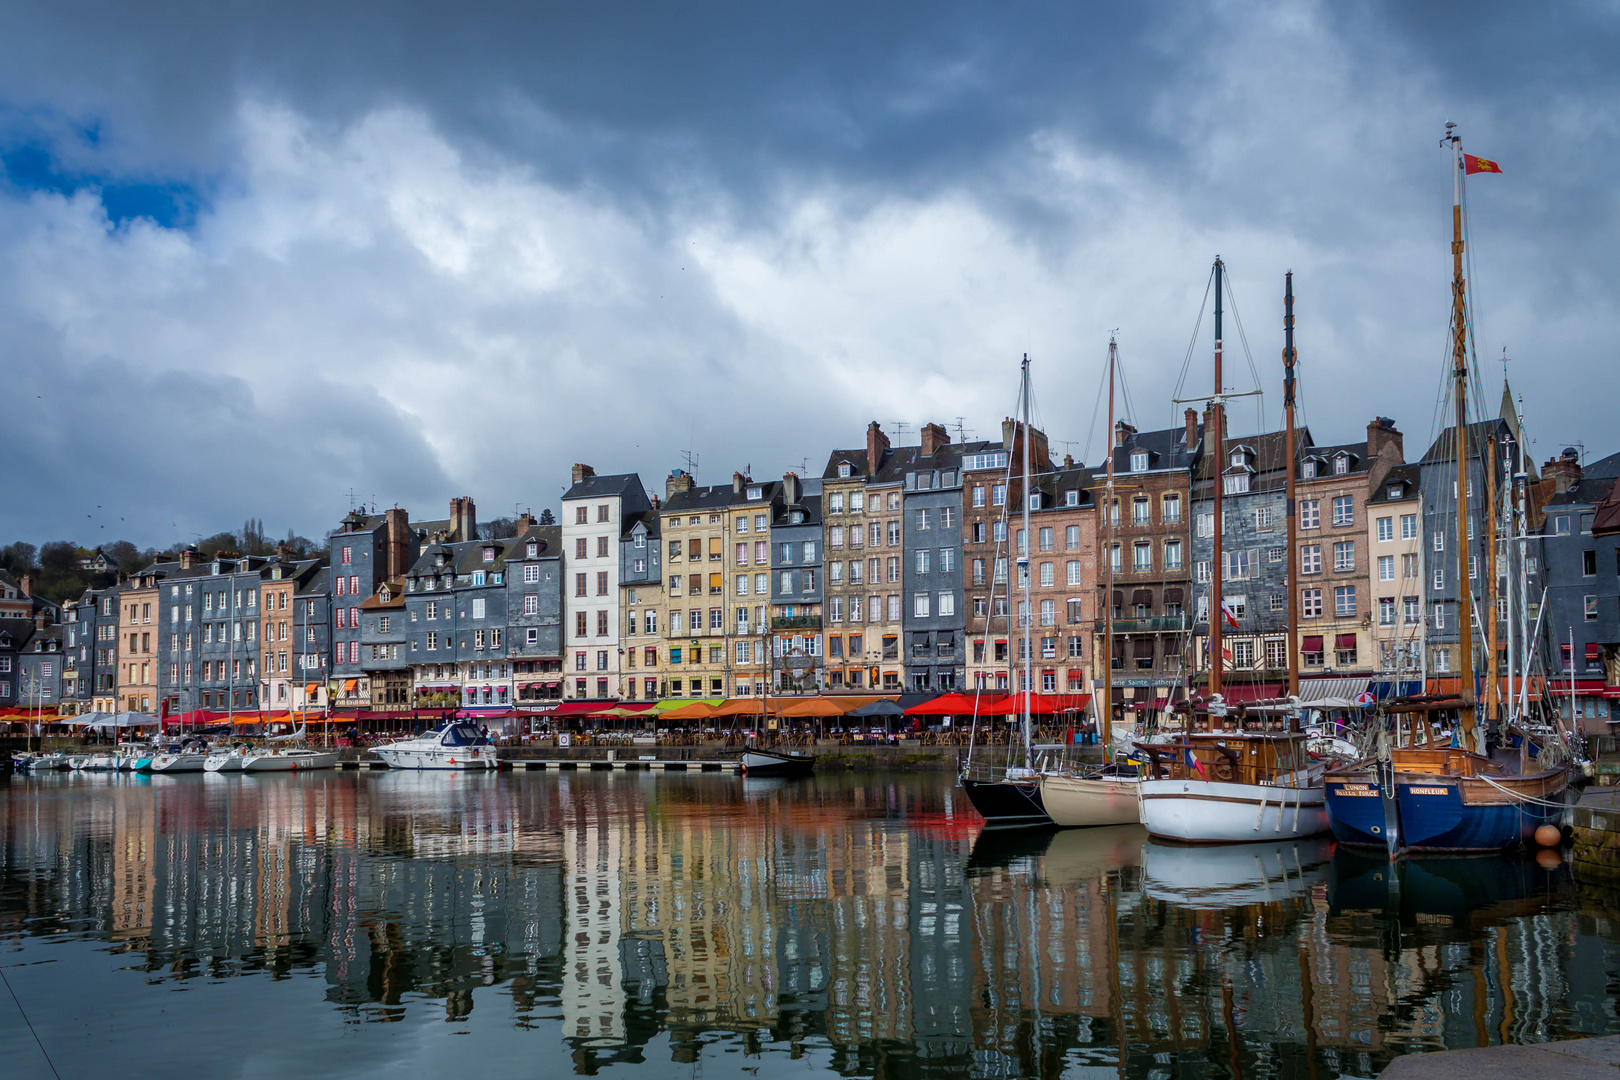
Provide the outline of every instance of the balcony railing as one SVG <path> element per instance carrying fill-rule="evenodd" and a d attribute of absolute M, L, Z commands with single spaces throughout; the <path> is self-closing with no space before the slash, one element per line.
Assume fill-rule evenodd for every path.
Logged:
<path fill-rule="evenodd" d="M 1163 616 L 1144 618 L 1115 618 L 1112 623 L 1113 632 L 1117 634 L 1132 633 L 1175 632 L 1183 629 L 1183 616 Z M 1098 619 L 1095 623 L 1095 632 L 1101 634 L 1107 632 L 1107 623 Z"/>
<path fill-rule="evenodd" d="M 771 629 L 776 630 L 803 629 L 819 629 L 822 625 L 822 617 L 818 615 L 805 615 L 807 616 L 773 617 L 771 621 Z"/>

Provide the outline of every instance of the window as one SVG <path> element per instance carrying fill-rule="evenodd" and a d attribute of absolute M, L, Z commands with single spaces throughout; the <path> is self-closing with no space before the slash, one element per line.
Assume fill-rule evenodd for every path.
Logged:
<path fill-rule="evenodd" d="M 429 631 L 426 636 L 426 650 L 433 651 L 437 649 L 437 635 L 436 631 Z"/>
<path fill-rule="evenodd" d="M 1450 672 L 1450 653 L 1448 648 L 1434 648 L 1431 655 L 1431 670 L 1440 673 Z"/>
<path fill-rule="evenodd" d="M 1335 588 L 1335 617 L 1340 618 L 1354 617 L 1356 613 L 1356 586 L 1350 586 L 1339 586 Z"/>
<path fill-rule="evenodd" d="M 1260 507 L 1255 509 L 1255 526 L 1257 530 L 1268 530 L 1273 527 L 1274 519 L 1274 512 L 1272 507 Z"/>
<path fill-rule="evenodd" d="M 1164 544 L 1164 570 L 1182 570 L 1182 543 L 1178 540 L 1167 540 Z"/>
<path fill-rule="evenodd" d="M 1377 561 L 1378 579 L 1382 581 L 1391 581 L 1395 580 L 1394 556 L 1379 556 Z"/>
<path fill-rule="evenodd" d="M 1234 667 L 1243 668 L 1252 668 L 1254 664 L 1254 644 L 1252 640 L 1246 639 L 1232 641 L 1232 651 Z"/>
<path fill-rule="evenodd" d="M 929 617 L 930 613 L 931 598 L 928 593 L 918 593 L 914 595 L 914 616 L 920 618 Z"/>
<path fill-rule="evenodd" d="M 1322 590 L 1318 588 L 1302 589 L 1301 597 L 1302 601 L 1301 612 L 1302 617 L 1309 618 L 1320 618 L 1322 614 Z"/>
<path fill-rule="evenodd" d="M 1395 621 L 1395 599 L 1391 597 L 1380 597 L 1378 601 L 1379 613 L 1379 624 L 1385 626 L 1393 626 Z"/>
<path fill-rule="evenodd" d="M 340 565 L 351 565 L 352 561 L 352 547 L 348 546 L 342 546 L 341 551 Z"/>
<path fill-rule="evenodd" d="M 1150 500 L 1145 497 L 1137 497 L 1132 500 L 1132 525 L 1137 526 L 1146 526 L 1150 524 Z"/>
<path fill-rule="evenodd" d="M 1595 576 L 1597 572 L 1597 559 L 1595 550 L 1583 550 L 1582 557 L 1583 575 L 1588 577 Z"/>
<path fill-rule="evenodd" d="M 1405 625 L 1416 625 L 1420 619 L 1419 604 L 1419 598 L 1415 596 L 1404 596 L 1402 600 L 1402 620 Z"/>
<path fill-rule="evenodd" d="M 1334 552 L 1334 570 L 1338 572 L 1355 570 L 1355 546 L 1354 541 L 1334 542 L 1333 548 Z"/>
<path fill-rule="evenodd" d="M 1419 575 L 1417 554 L 1413 553 L 1402 554 L 1402 572 L 1401 576 L 1403 580 L 1416 580 Z"/>
<path fill-rule="evenodd" d="M 1594 621 L 1598 619 L 1598 597 L 1594 595 L 1588 595 L 1584 597 L 1584 616 L 1586 621 Z"/>
<path fill-rule="evenodd" d="M 992 486 L 992 506 L 1004 506 L 1006 497 L 1006 485 L 1002 484 L 997 484 Z"/>
<path fill-rule="evenodd" d="M 1335 456 L 1333 463 L 1333 470 L 1335 475 L 1344 475 L 1348 473 L 1349 469 L 1349 460 L 1347 455 L 1341 453 Z"/>
<path fill-rule="evenodd" d="M 1445 549 L 1445 534 L 1440 531 L 1435 531 L 1432 542 L 1433 550 L 1437 552 L 1443 552 Z"/>
<path fill-rule="evenodd" d="M 1225 568 L 1223 580 L 1232 581 L 1248 580 L 1252 574 L 1251 552 L 1247 550 L 1237 550 L 1223 553 Z"/>
<path fill-rule="evenodd" d="M 1478 578 L 1478 568 L 1477 564 L 1478 556 L 1470 554 L 1468 564 L 1468 575 L 1471 580 Z"/>
<path fill-rule="evenodd" d="M 1306 479 L 1314 479 L 1317 474 L 1317 462 L 1313 459 L 1307 459 L 1301 463 L 1301 478 Z"/>
<path fill-rule="evenodd" d="M 931 529 L 931 514 L 929 509 L 925 508 L 918 508 L 915 513 L 915 526 L 918 531 L 925 531 Z"/>
<path fill-rule="evenodd" d="M 1211 578 L 1210 569 L 1211 563 L 1206 560 L 1200 560 L 1195 562 L 1194 567 L 1195 581 L 1201 584 L 1205 584 L 1209 582 Z"/>
<path fill-rule="evenodd" d="M 1443 591 L 1445 584 L 1445 571 L 1443 567 L 1436 567 L 1433 572 L 1432 579 L 1432 588 L 1436 591 Z"/>
<path fill-rule="evenodd" d="M 1249 474 L 1245 473 L 1230 474 L 1224 477 L 1223 490 L 1226 494 L 1240 494 L 1249 492 L 1250 480 Z"/>
<path fill-rule="evenodd" d="M 1166 494 L 1162 500 L 1161 521 L 1165 524 L 1179 523 L 1181 519 L 1181 512 L 1179 494 Z"/>
<path fill-rule="evenodd" d="M 1077 586 L 1081 584 L 1081 564 L 1077 561 L 1068 561 L 1066 564 L 1066 576 L 1065 583 L 1070 586 Z"/>
<path fill-rule="evenodd" d="M 1299 527 L 1304 528 L 1320 528 L 1320 504 L 1318 500 L 1302 500 L 1299 504 Z"/>
<path fill-rule="evenodd" d="M 1400 529 L 1401 539 L 1406 540 L 1417 539 L 1417 515 L 1402 515 L 1400 521 L 1401 527 Z"/>
<path fill-rule="evenodd" d="M 1149 456 L 1147 452 L 1143 451 L 1133 451 L 1130 456 L 1130 471 L 1137 472 L 1147 471 L 1149 463 Z"/>
<path fill-rule="evenodd" d="M 918 574 L 930 573 L 931 555 L 931 549 L 919 549 L 915 554 L 915 569 Z"/>
<path fill-rule="evenodd" d="M 1445 624 L 1444 609 L 1444 605 L 1436 602 L 1433 606 L 1433 617 L 1434 629 L 1439 630 L 1444 629 Z"/>
<path fill-rule="evenodd" d="M 1308 574 L 1320 573 L 1322 565 L 1321 560 L 1321 549 L 1320 545 L 1311 544 L 1302 546 L 1301 551 L 1301 573 Z"/>

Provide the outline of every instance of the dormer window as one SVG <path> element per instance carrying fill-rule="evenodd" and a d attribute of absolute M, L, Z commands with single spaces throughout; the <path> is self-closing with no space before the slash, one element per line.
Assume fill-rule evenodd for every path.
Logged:
<path fill-rule="evenodd" d="M 1079 491 L 1071 489 L 1065 493 L 1065 504 L 1072 507 L 1079 505 Z"/>
<path fill-rule="evenodd" d="M 493 546 L 485 546 L 482 552 L 482 561 L 486 563 L 494 562 L 496 554 L 496 548 Z"/>
<path fill-rule="evenodd" d="M 1245 463 L 1245 455 L 1243 451 L 1239 450 L 1233 452 L 1230 460 L 1230 464 L 1235 467 L 1242 467 Z"/>
<path fill-rule="evenodd" d="M 751 501 L 758 500 L 762 497 L 762 488 L 756 486 L 747 488 L 747 499 Z"/>
<path fill-rule="evenodd" d="M 1306 459 L 1301 466 L 1301 477 L 1304 479 L 1311 479 L 1315 478 L 1317 474 L 1316 467 L 1316 461 L 1313 459 Z"/>
<path fill-rule="evenodd" d="M 1223 490 L 1225 494 L 1240 494 L 1249 492 L 1250 478 L 1248 472 L 1232 473 L 1224 477 Z"/>
<path fill-rule="evenodd" d="M 845 479 L 850 477 L 852 473 L 852 466 L 847 462 L 841 462 L 838 467 L 838 477 Z"/>
<path fill-rule="evenodd" d="M 1391 499 L 1399 499 L 1402 495 L 1402 488 L 1399 483 L 1389 484 L 1386 490 L 1387 497 Z"/>
<path fill-rule="evenodd" d="M 1041 495 L 1038 493 L 1032 493 L 1029 497 L 1029 508 L 1032 510 L 1039 510 L 1041 507 Z"/>
<path fill-rule="evenodd" d="M 805 519 L 804 513 L 800 511 L 795 511 L 790 514 L 790 522 L 793 524 L 803 524 Z"/>
<path fill-rule="evenodd" d="M 529 541 L 526 546 L 526 558 L 536 558 L 538 554 L 538 544 L 534 541 Z"/>
<path fill-rule="evenodd" d="M 1149 466 L 1149 456 L 1147 452 L 1143 451 L 1133 451 L 1130 456 L 1130 471 L 1137 472 L 1146 471 Z"/>
<path fill-rule="evenodd" d="M 1337 475 L 1346 475 L 1349 471 L 1349 455 L 1341 453 L 1334 457 L 1334 473 Z"/>
<path fill-rule="evenodd" d="M 437 554 L 436 553 L 434 565 L 437 567 L 443 567 L 445 564 L 445 555 L 441 552 Z"/>

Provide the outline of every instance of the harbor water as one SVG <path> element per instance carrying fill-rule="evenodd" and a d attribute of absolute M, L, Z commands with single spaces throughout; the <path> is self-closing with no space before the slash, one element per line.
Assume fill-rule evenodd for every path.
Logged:
<path fill-rule="evenodd" d="M 791 782 L 694 773 L 327 773 L 256 775 L 49 774 L 0 782 L 0 972 L 0 1062 L 7 1077 L 79 1076 L 508 1076 L 1237 1077 L 1372 1077 L 1404 1053 L 1619 1033 L 1620 925 L 1609 894 L 1577 884 L 1562 863 L 1499 856 L 1383 861 L 1317 840 L 1205 848 L 1158 845 L 1136 826 L 1057 833 L 987 832 L 953 779 L 939 775 L 824 775 Z"/>

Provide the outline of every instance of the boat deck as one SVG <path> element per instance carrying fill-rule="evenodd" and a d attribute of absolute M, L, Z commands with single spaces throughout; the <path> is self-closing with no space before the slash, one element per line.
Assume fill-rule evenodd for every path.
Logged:
<path fill-rule="evenodd" d="M 500 769 L 585 771 L 696 771 L 737 773 L 741 771 L 740 761 L 720 759 L 688 760 L 649 758 L 642 759 L 539 759 L 533 758 L 499 759 Z"/>

